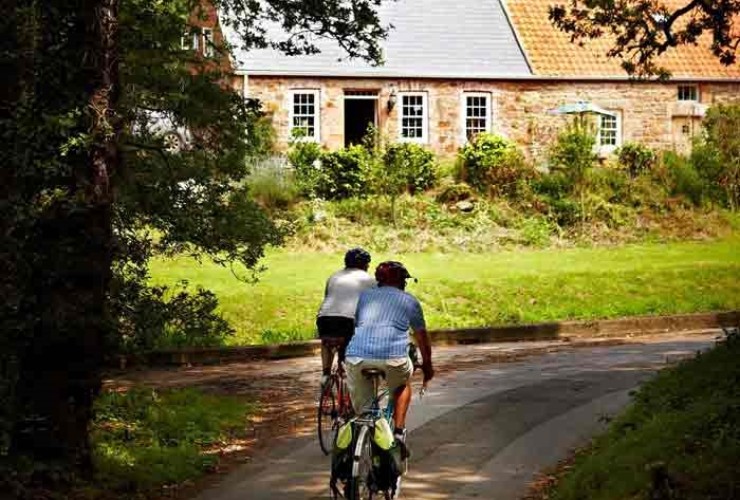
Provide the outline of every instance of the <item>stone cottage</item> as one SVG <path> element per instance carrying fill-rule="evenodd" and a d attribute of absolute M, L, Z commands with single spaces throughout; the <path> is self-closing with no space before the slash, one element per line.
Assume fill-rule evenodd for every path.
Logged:
<path fill-rule="evenodd" d="M 269 49 L 233 54 L 234 85 L 247 97 L 259 99 L 273 119 L 281 146 L 285 146 L 296 131 L 306 140 L 314 140 L 332 149 L 359 142 L 372 123 L 390 140 L 420 143 L 441 155 L 453 155 L 471 136 L 482 131 L 493 132 L 515 140 L 530 156 L 539 157 L 567 118 L 551 111 L 561 106 L 584 101 L 606 111 L 596 116 L 600 152 L 605 155 L 626 141 L 639 141 L 653 148 L 685 150 L 698 130 L 702 116 L 711 103 L 740 100 L 740 65 L 724 67 L 712 56 L 706 43 L 673 50 L 659 61 L 674 74 L 670 82 L 637 82 L 629 80 L 617 61 L 605 58 L 609 40 L 595 40 L 582 47 L 569 42 L 569 36 L 556 30 L 547 19 L 550 0 L 398 0 L 381 6 L 381 20 L 394 26 L 384 44 L 385 65 L 374 67 L 358 60 L 347 60 L 336 43 L 320 41 L 321 54 L 291 58 Z M 224 37 L 234 36 L 225 30 Z"/>

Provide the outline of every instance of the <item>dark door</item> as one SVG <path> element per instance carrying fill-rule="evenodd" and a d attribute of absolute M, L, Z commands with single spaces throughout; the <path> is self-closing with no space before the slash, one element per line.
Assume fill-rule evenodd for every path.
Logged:
<path fill-rule="evenodd" d="M 369 125 L 375 125 L 376 111 L 376 99 L 345 99 L 344 103 L 345 105 L 344 123 L 345 145 L 360 144 L 367 133 Z"/>

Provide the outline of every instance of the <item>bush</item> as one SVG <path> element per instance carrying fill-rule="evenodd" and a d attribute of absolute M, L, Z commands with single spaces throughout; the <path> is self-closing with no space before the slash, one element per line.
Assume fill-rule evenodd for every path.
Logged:
<path fill-rule="evenodd" d="M 434 154 L 430 151 L 417 144 L 409 143 L 401 143 L 388 146 L 383 156 L 384 173 L 387 177 L 398 178 L 408 192 L 412 194 L 434 187 L 437 179 L 436 172 L 436 160 Z"/>
<path fill-rule="evenodd" d="M 462 148 L 459 153 L 462 163 L 462 171 L 463 179 L 481 192 L 487 192 L 494 195 L 515 196 L 518 192 L 520 184 L 533 177 L 534 171 L 513 142 L 496 135 L 482 133 L 477 135 L 473 141 Z"/>
<path fill-rule="evenodd" d="M 703 123 L 703 132 L 702 136 L 694 148 L 691 158 L 693 166 L 706 181 L 712 198 L 723 203 L 734 210 L 740 209 L 740 133 L 740 103 L 730 105 L 718 105 L 709 109 Z"/>
<path fill-rule="evenodd" d="M 228 336 L 235 332 L 217 310 L 219 299 L 211 292 L 198 287 L 194 294 L 187 290 L 187 282 L 181 282 L 174 291 L 164 286 L 149 287 L 144 281 L 131 276 L 117 276 L 113 284 L 114 298 L 112 306 L 117 322 L 117 352 L 128 354 L 141 355 L 156 349 L 179 347 L 195 347 L 222 346 Z"/>
<path fill-rule="evenodd" d="M 301 194 L 309 198 L 320 198 L 329 200 L 342 199 L 365 194 L 370 167 L 371 155 L 365 147 L 357 145 L 331 152 L 325 151 L 316 143 L 299 141 L 293 144 L 288 154 L 288 159 L 295 169 L 297 186 Z"/>
<path fill-rule="evenodd" d="M 443 203 L 454 203 L 472 198 L 474 196 L 470 186 L 465 183 L 449 183 L 443 185 L 436 196 L 436 201 Z"/>
<path fill-rule="evenodd" d="M 673 152 L 668 151 L 663 154 L 663 161 L 668 179 L 669 185 L 668 187 L 671 195 L 683 197 L 694 205 L 701 206 L 706 188 L 706 184 L 692 163 L 685 157 Z"/>
<path fill-rule="evenodd" d="M 320 161 L 323 151 L 320 145 L 314 142 L 308 141 L 297 141 L 292 144 L 288 153 L 288 160 L 295 170 L 295 176 L 298 189 L 302 195 L 311 198 L 315 197 L 317 187 L 322 181 L 322 175 L 320 167 Z"/>
<path fill-rule="evenodd" d="M 616 151 L 620 166 L 627 170 L 630 176 L 634 178 L 642 174 L 650 171 L 656 165 L 658 158 L 655 152 L 651 149 L 641 144 L 632 142 L 626 143 Z"/>
<path fill-rule="evenodd" d="M 250 174 L 247 180 L 250 194 L 262 207 L 268 210 L 282 210 L 290 208 L 298 201 L 300 190 L 295 178 L 295 172 L 286 165 L 284 159 L 279 157 L 272 157 L 256 162 L 250 169 Z"/>
<path fill-rule="evenodd" d="M 596 142 L 596 137 L 592 128 L 577 120 L 565 128 L 558 136 L 550 151 L 550 159 L 553 170 L 563 173 L 570 182 L 571 189 L 576 190 L 582 189 L 587 173 L 594 165 L 597 159 L 594 149 Z"/>
<path fill-rule="evenodd" d="M 370 154 L 366 148 L 357 144 L 337 151 L 324 153 L 320 160 L 320 181 L 315 190 L 317 196 L 328 200 L 343 199 L 367 194 L 367 183 L 370 166 Z"/>

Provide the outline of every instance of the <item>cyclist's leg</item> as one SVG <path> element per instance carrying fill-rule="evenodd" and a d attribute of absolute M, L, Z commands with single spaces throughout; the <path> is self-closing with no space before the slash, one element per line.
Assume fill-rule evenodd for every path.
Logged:
<path fill-rule="evenodd" d="M 331 317 L 323 316 L 317 318 L 316 323 L 319 336 L 321 340 L 322 374 L 328 377 L 330 375 L 333 362 L 335 347 L 331 345 L 333 333 Z"/>
<path fill-rule="evenodd" d="M 403 360 L 390 360 L 386 371 L 388 387 L 390 392 L 394 397 L 394 423 L 397 429 L 405 429 L 406 416 L 411 400 L 411 392 L 410 379 L 413 372 L 413 368 L 410 359 L 406 358 Z"/>
<path fill-rule="evenodd" d="M 347 381 L 353 406 L 355 413 L 359 415 L 372 399 L 374 397 L 372 381 L 365 378 L 361 373 L 362 369 L 368 367 L 367 363 L 362 360 L 355 363 L 349 361 L 346 363 Z"/>
<path fill-rule="evenodd" d="M 337 324 L 337 329 L 341 334 L 343 341 L 338 347 L 338 362 L 341 366 L 345 362 L 346 356 L 346 350 L 349 343 L 354 334 L 355 325 L 354 323 L 354 319 L 346 318 L 342 318 L 340 323 Z"/>

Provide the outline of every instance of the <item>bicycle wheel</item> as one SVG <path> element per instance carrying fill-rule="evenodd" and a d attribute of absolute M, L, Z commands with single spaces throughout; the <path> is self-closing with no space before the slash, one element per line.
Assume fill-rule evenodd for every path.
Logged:
<path fill-rule="evenodd" d="M 363 425 L 360 429 L 355 442 L 353 459 L 352 476 L 347 483 L 346 500 L 372 500 L 373 494 L 371 489 L 372 467 L 372 446 L 370 429 L 367 425 Z"/>
<path fill-rule="evenodd" d="M 338 408 L 336 379 L 332 376 L 326 384 L 322 391 L 317 412 L 317 424 L 319 444 L 324 454 L 328 455 L 332 450 L 337 429 Z"/>

